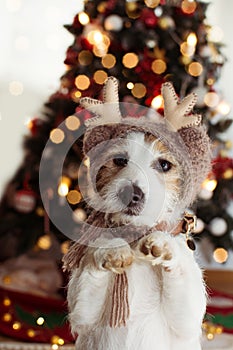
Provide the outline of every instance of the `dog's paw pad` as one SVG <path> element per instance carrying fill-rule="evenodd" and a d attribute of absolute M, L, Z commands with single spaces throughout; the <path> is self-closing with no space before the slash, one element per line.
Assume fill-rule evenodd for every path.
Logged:
<path fill-rule="evenodd" d="M 108 255 L 102 265 L 103 267 L 104 268 L 111 271 L 118 272 L 118 273 L 123 272 L 124 268 L 126 268 L 132 264 L 133 260 L 133 256 L 129 256 L 127 257 L 123 256 L 114 258 L 112 255 Z"/>
<path fill-rule="evenodd" d="M 148 237 L 142 242 L 142 243 L 140 247 L 140 252 L 142 253 L 141 258 L 144 259 L 151 261 L 152 265 L 164 265 L 164 267 L 168 268 L 167 266 L 172 260 L 174 258 L 173 253 L 172 247 L 166 239 L 160 237 L 156 237 L 156 235 L 152 235 Z"/>
<path fill-rule="evenodd" d="M 156 245 L 152 245 L 151 247 L 151 251 L 149 253 L 151 252 L 152 256 L 154 256 L 156 258 L 160 257 L 163 253 L 163 252 L 162 248 Z"/>
<path fill-rule="evenodd" d="M 95 258 L 96 262 L 98 266 L 102 269 L 108 270 L 117 273 L 123 273 L 125 269 L 129 267 L 132 264 L 134 260 L 134 255 L 130 247 L 129 246 L 125 246 L 125 247 L 112 248 L 104 249 L 99 249 L 97 253 L 96 251 Z"/>

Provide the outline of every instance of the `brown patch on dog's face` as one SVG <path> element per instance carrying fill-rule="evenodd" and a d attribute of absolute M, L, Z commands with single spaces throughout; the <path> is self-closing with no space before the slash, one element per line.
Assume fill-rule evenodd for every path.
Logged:
<path fill-rule="evenodd" d="M 106 184 L 108 184 L 112 179 L 116 177 L 119 172 L 128 164 L 128 157 L 127 153 L 121 153 L 113 152 L 113 153 L 105 163 L 99 170 L 96 177 L 96 187 L 98 192 L 100 192 Z"/>

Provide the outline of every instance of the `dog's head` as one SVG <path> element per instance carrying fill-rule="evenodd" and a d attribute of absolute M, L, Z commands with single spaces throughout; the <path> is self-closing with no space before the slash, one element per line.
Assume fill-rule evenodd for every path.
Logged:
<path fill-rule="evenodd" d="M 169 114 L 166 120 L 161 118 L 154 120 L 150 120 L 146 116 L 138 119 L 127 117 L 116 121 L 120 114 L 119 103 L 106 103 L 106 110 L 104 109 L 105 105 L 95 100 L 93 111 L 97 114 L 107 117 L 104 121 L 98 117 L 89 120 L 88 127 L 84 140 L 84 152 L 90 159 L 90 180 L 89 203 L 95 210 L 104 212 L 108 218 L 116 224 L 132 223 L 138 225 L 154 226 L 155 222 L 176 220 L 195 198 L 199 187 L 209 169 L 210 159 L 209 141 L 203 127 L 199 126 L 200 118 L 193 115 L 184 117 L 193 105 L 193 101 L 186 101 L 186 106 L 182 106 L 182 102 L 178 104 L 171 84 L 167 84 L 164 88 L 165 113 Z M 111 86 L 105 85 L 105 96 L 113 87 L 116 92 L 115 78 L 110 78 Z M 92 105 L 92 99 L 83 100 L 83 106 Z M 173 116 L 184 118 L 172 124 Z M 114 124 L 109 121 L 109 116 L 115 114 Z M 166 91 L 172 101 L 168 104 L 166 97 Z M 175 98 L 176 109 L 171 110 Z M 102 110 L 98 114 L 98 107 Z M 181 110 L 177 112 L 177 108 Z"/>

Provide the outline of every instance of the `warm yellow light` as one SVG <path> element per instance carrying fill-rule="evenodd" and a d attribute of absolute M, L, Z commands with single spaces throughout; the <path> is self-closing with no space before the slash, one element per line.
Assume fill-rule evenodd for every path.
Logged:
<path fill-rule="evenodd" d="M 173 17 L 167 16 L 163 16 L 159 18 L 158 23 L 159 27 L 163 30 L 166 30 L 170 28 L 174 28 L 175 27 L 175 23 L 173 19 L 171 18 Z"/>
<path fill-rule="evenodd" d="M 106 55 L 108 51 L 108 48 L 110 44 L 110 40 L 108 36 L 105 34 L 104 34 L 99 30 L 93 30 L 89 32 L 87 36 L 88 41 L 93 45 L 93 53 L 98 57 L 102 57 Z"/>
<path fill-rule="evenodd" d="M 80 126 L 80 121 L 76 116 L 72 115 L 72 116 L 67 117 L 65 121 L 65 124 L 68 129 L 73 131 L 78 129 Z"/>
<path fill-rule="evenodd" d="M 225 143 L 226 150 L 227 149 L 229 150 L 232 149 L 233 145 L 233 142 L 229 140 L 228 139 Z"/>
<path fill-rule="evenodd" d="M 218 110 L 216 111 L 223 115 L 228 115 L 230 111 L 230 109 L 231 109 L 229 104 L 225 101 L 221 101 L 218 105 L 216 109 Z"/>
<path fill-rule="evenodd" d="M 90 85 L 90 79 L 85 75 L 81 75 L 83 74 L 79 75 L 78 75 L 75 80 L 75 84 L 78 89 L 83 90 L 87 90 Z"/>
<path fill-rule="evenodd" d="M 69 186 L 65 183 L 61 183 L 58 188 L 58 194 L 62 197 L 68 196 L 67 195 L 69 191 Z"/>
<path fill-rule="evenodd" d="M 206 179 L 202 184 L 202 188 L 204 188 L 209 191 L 213 192 L 214 191 L 216 187 L 218 182 L 217 181 L 216 179 Z"/>
<path fill-rule="evenodd" d="M 86 66 L 91 64 L 93 59 L 93 55 L 90 51 L 86 50 L 84 50 L 80 52 L 78 56 L 78 60 L 80 64 Z"/>
<path fill-rule="evenodd" d="M 192 14 L 196 9 L 197 5 L 195 1 L 189 2 L 191 1 L 185 0 L 183 2 L 182 0 L 181 7 L 182 11 L 187 14 Z"/>
<path fill-rule="evenodd" d="M 191 60 L 191 57 L 182 55 L 179 59 L 182 64 L 186 66 L 186 65 L 190 64 Z"/>
<path fill-rule="evenodd" d="M 214 250 L 213 256 L 214 260 L 219 263 L 225 263 L 228 258 L 228 254 L 227 250 L 226 250 L 223 248 L 218 248 Z"/>
<path fill-rule="evenodd" d="M 145 85 L 141 83 L 135 83 L 135 84 L 132 90 L 131 91 L 134 97 L 139 98 L 143 98 L 146 94 L 147 91 Z"/>
<path fill-rule="evenodd" d="M 154 73 L 158 74 L 162 74 L 166 70 L 167 66 L 165 62 L 166 61 L 164 61 L 160 59 L 157 59 L 153 61 L 151 67 Z"/>
<path fill-rule="evenodd" d="M 77 90 L 75 91 L 73 91 L 71 95 L 73 100 L 76 102 L 78 102 L 80 98 L 82 95 L 81 91 Z"/>
<path fill-rule="evenodd" d="M 31 130 L 33 126 L 33 122 L 32 118 L 28 117 L 25 122 L 26 123 L 24 123 L 29 130 Z"/>
<path fill-rule="evenodd" d="M 233 178 L 233 169 L 229 168 L 230 169 L 225 170 L 223 174 L 223 178 L 225 179 L 229 179 L 228 180 Z"/>
<path fill-rule="evenodd" d="M 103 42 L 103 35 L 100 30 L 94 30 L 90 31 L 87 35 L 87 39 L 92 45 L 96 45 L 102 42 Z"/>
<path fill-rule="evenodd" d="M 93 47 L 93 51 L 94 55 L 98 57 L 102 57 L 106 55 L 108 51 L 108 47 L 107 45 L 103 43 L 99 43 L 99 44 Z"/>
<path fill-rule="evenodd" d="M 36 334 L 34 330 L 32 329 L 28 329 L 27 332 L 28 337 L 33 338 L 35 335 Z"/>
<path fill-rule="evenodd" d="M 212 108 L 216 107 L 219 103 L 219 97 L 217 93 L 215 92 L 210 92 L 206 93 L 206 94 L 204 98 L 204 101 L 207 106 Z"/>
<path fill-rule="evenodd" d="M 122 61 L 124 66 L 128 68 L 133 68 L 138 64 L 139 60 L 138 56 L 134 53 L 128 53 L 124 55 Z"/>
<path fill-rule="evenodd" d="M 222 334 L 223 332 L 223 327 L 221 326 L 217 326 L 215 330 L 215 333 L 218 334 Z"/>
<path fill-rule="evenodd" d="M 12 281 L 10 276 L 9 275 L 5 275 L 3 278 L 3 283 L 6 284 L 11 284 L 11 280 Z"/>
<path fill-rule="evenodd" d="M 15 330 L 19 330 L 21 327 L 21 323 L 19 322 L 14 322 L 12 326 L 13 329 Z"/>
<path fill-rule="evenodd" d="M 54 344 L 58 344 L 58 341 L 60 337 L 56 335 L 53 335 L 51 339 L 51 343 Z"/>
<path fill-rule="evenodd" d="M 39 325 L 43 325 L 45 321 L 43 317 L 39 317 L 36 321 L 37 324 Z"/>
<path fill-rule="evenodd" d="M 50 139 L 53 143 L 57 144 L 62 143 L 65 137 L 65 136 L 64 132 L 60 129 L 56 128 L 57 129 L 53 129 L 50 133 Z"/>
<path fill-rule="evenodd" d="M 102 70 L 97 70 L 94 74 L 93 78 L 96 83 L 99 84 L 103 84 L 106 80 L 108 76 L 106 72 Z"/>
<path fill-rule="evenodd" d="M 106 1 L 102 1 L 97 7 L 98 12 L 100 13 L 104 13 L 106 9 L 106 3 L 107 5 Z"/>
<path fill-rule="evenodd" d="M 62 345 L 60 346 L 64 345 L 64 340 L 58 336 L 56 335 L 54 335 L 53 337 L 52 335 L 51 342 L 54 346 L 55 345 Z M 57 349 L 57 348 L 52 346 L 53 349 Z"/>
<path fill-rule="evenodd" d="M 74 205 L 80 202 L 80 201 L 82 197 L 79 191 L 75 190 L 71 190 L 67 195 L 67 199 L 69 203 Z"/>
<path fill-rule="evenodd" d="M 48 235 L 44 235 L 40 237 L 37 242 L 37 245 L 40 249 L 47 250 L 51 247 L 52 242 L 51 241 L 51 237 Z"/>
<path fill-rule="evenodd" d="M 197 42 L 197 37 L 195 33 L 190 33 L 187 38 L 187 44 L 191 46 L 196 46 Z"/>
<path fill-rule="evenodd" d="M 216 81 L 212 78 L 208 78 L 207 81 L 206 81 L 209 86 L 212 86 L 215 82 Z"/>
<path fill-rule="evenodd" d="M 75 222 L 79 223 L 83 222 L 86 218 L 86 212 L 82 209 L 78 209 L 80 208 L 76 209 L 73 213 L 73 218 Z"/>
<path fill-rule="evenodd" d="M 59 338 L 58 341 L 58 345 L 62 346 L 63 344 L 64 346 L 64 340 L 61 338 Z"/>
<path fill-rule="evenodd" d="M 66 241 L 62 243 L 61 246 L 61 250 L 62 254 L 66 254 L 67 253 L 69 249 L 70 243 L 69 241 Z"/>
<path fill-rule="evenodd" d="M 5 306 L 10 306 L 11 304 L 11 300 L 10 299 L 6 297 L 5 299 L 4 297 L 3 304 Z"/>
<path fill-rule="evenodd" d="M 60 179 L 60 183 L 64 183 L 68 185 L 69 187 L 71 183 L 71 179 L 70 178 L 66 176 L 62 176 Z"/>
<path fill-rule="evenodd" d="M 59 347 L 58 344 L 52 344 L 51 348 L 53 349 L 51 350 L 58 350 Z"/>
<path fill-rule="evenodd" d="M 101 64 L 102 62 L 103 67 L 110 69 L 110 68 L 114 67 L 114 66 L 116 63 L 116 59 L 114 55 L 110 54 L 106 54 L 106 55 L 102 57 Z"/>
<path fill-rule="evenodd" d="M 88 169 L 90 166 L 90 158 L 86 157 L 84 161 L 83 162 L 83 163 Z"/>
<path fill-rule="evenodd" d="M 87 25 L 90 21 L 90 19 L 88 15 L 86 15 L 88 14 L 84 12 L 80 12 L 78 16 L 79 20 L 79 22 L 83 25 Z"/>
<path fill-rule="evenodd" d="M 12 319 L 12 315 L 8 313 L 5 313 L 2 318 L 4 322 L 10 322 Z"/>
<path fill-rule="evenodd" d="M 127 84 L 127 88 L 130 90 L 132 90 L 134 86 L 135 85 L 131 82 L 128 82 Z"/>
<path fill-rule="evenodd" d="M 207 333 L 206 336 L 208 340 L 213 340 L 214 336 L 214 334 L 212 333 Z"/>
<path fill-rule="evenodd" d="M 189 74 L 195 77 L 200 76 L 202 74 L 203 70 L 203 66 L 198 62 L 193 62 L 188 66 L 188 70 Z"/>
<path fill-rule="evenodd" d="M 162 95 L 157 95 L 159 96 L 154 97 L 151 103 L 151 106 L 156 109 L 162 108 L 164 103 L 164 101 Z"/>
<path fill-rule="evenodd" d="M 138 5 L 136 1 L 126 1 L 125 8 L 127 14 L 129 18 L 135 19 L 139 17 L 141 13 L 141 10 Z"/>
<path fill-rule="evenodd" d="M 160 3 L 160 0 L 144 0 L 145 3 L 147 7 L 153 8 L 157 7 Z"/>
<path fill-rule="evenodd" d="M 188 43 L 187 42 L 183 42 L 180 46 L 180 50 L 183 56 L 189 57 L 193 56 L 193 55 L 195 52 L 195 47 L 193 46 L 188 45 Z"/>

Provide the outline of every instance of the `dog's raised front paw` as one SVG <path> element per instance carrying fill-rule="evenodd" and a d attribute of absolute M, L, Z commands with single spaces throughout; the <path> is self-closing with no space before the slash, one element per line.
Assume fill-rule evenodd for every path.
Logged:
<path fill-rule="evenodd" d="M 178 248 L 174 238 L 163 232 L 154 232 L 149 235 L 141 240 L 139 247 L 140 253 L 140 258 L 145 259 L 151 261 L 151 265 L 163 265 L 166 271 L 170 271 L 176 263 L 177 259 L 177 254 L 176 252 Z"/>
<path fill-rule="evenodd" d="M 113 239 L 109 247 L 101 247 L 97 249 L 94 253 L 94 259 L 96 264 L 98 268 L 102 270 L 103 269 L 111 271 L 115 273 L 123 273 L 125 269 L 131 265 L 134 259 L 134 254 L 130 247 L 127 243 L 122 240 L 124 244 L 119 245 L 120 242 Z M 113 241 L 114 241 L 119 244 L 114 245 L 113 247 Z"/>

